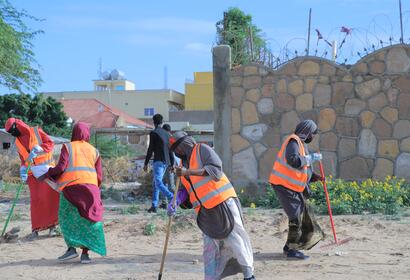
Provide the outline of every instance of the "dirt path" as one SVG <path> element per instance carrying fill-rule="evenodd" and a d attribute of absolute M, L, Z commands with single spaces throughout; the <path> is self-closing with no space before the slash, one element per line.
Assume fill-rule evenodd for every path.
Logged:
<path fill-rule="evenodd" d="M 355 239 L 344 246 L 325 250 L 316 247 L 309 252 L 310 260 L 299 262 L 285 260 L 280 253 L 286 234 L 286 220 L 279 211 L 256 209 L 245 209 L 246 227 L 250 235 L 254 250 L 256 279 L 367 279 L 408 279 L 410 271 L 410 217 L 404 217 L 395 221 L 379 216 L 336 216 L 336 224 L 340 238 L 350 236 Z M 43 237 L 33 242 L 27 242 L 22 238 L 15 244 L 0 244 L 0 279 L 91 279 L 95 280 L 106 279 L 156 279 L 165 235 L 166 214 L 162 212 L 156 215 L 150 215 L 141 210 L 136 215 L 122 214 L 118 211 L 106 211 L 106 236 L 109 256 L 102 258 L 92 253 L 93 264 L 81 265 L 78 259 L 62 264 L 55 259 L 66 250 L 62 237 L 50 238 Z M 175 231 L 172 235 L 163 279 L 203 279 L 202 246 L 202 237 L 189 213 L 177 218 Z M 17 207 L 20 219 L 11 226 L 19 225 L 22 229 L 21 237 L 29 233 L 28 206 L 24 204 Z M 157 232 L 151 236 L 143 235 L 144 226 L 148 223 L 157 225 Z M 327 217 L 319 217 L 319 221 L 328 235 L 326 242 L 331 242 L 330 230 Z M 0 214 L 4 217 L 9 205 L 0 202 Z M 227 279 L 243 279 L 240 274 Z"/>

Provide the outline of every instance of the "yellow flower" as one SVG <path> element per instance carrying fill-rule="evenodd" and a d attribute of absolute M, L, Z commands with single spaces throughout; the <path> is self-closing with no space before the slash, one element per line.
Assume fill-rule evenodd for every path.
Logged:
<path fill-rule="evenodd" d="M 251 203 L 250 206 L 250 208 L 255 209 L 256 207 L 255 203 Z"/>

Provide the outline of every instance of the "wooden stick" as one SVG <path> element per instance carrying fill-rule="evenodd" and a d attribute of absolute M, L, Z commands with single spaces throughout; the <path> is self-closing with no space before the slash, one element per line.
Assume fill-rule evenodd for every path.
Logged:
<path fill-rule="evenodd" d="M 158 275 L 158 280 L 161 280 L 164 267 L 165 259 L 167 251 L 168 243 L 171 229 L 172 217 L 173 216 L 169 216 L 169 218 L 167 228 L 166 237 L 162 255 L 160 270 L 159 274 Z M 176 182 L 176 186 L 174 191 L 174 195 L 172 200 L 172 204 L 175 209 L 176 205 L 176 199 L 180 183 L 180 177 L 177 177 Z"/>

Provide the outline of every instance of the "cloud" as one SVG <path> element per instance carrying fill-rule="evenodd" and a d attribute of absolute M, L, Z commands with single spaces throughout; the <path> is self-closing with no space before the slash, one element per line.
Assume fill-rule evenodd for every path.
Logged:
<path fill-rule="evenodd" d="M 201 34 L 211 34 L 215 32 L 214 22 L 209 21 L 186 18 L 161 17 L 157 18 L 151 18 L 139 20 L 131 20 L 107 19 L 102 17 L 68 16 L 52 16 L 50 21 L 62 27 L 69 28 L 85 28 L 90 29 L 98 28 L 131 30 L 150 31 L 183 32 Z"/>
<path fill-rule="evenodd" d="M 202 53 L 210 53 L 211 51 L 212 46 L 210 44 L 206 44 L 195 42 L 190 42 L 192 43 L 187 43 L 184 47 L 185 50 L 193 52 Z"/>

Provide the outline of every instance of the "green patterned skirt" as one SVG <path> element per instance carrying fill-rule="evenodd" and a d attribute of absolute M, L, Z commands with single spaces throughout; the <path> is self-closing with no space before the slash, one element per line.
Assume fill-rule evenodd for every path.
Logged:
<path fill-rule="evenodd" d="M 60 196 L 59 219 L 60 227 L 66 243 L 70 247 L 85 247 L 103 256 L 106 256 L 106 247 L 103 226 L 103 222 L 92 222 L 80 216 L 77 208 L 73 205 L 64 197 L 62 192 Z"/>

